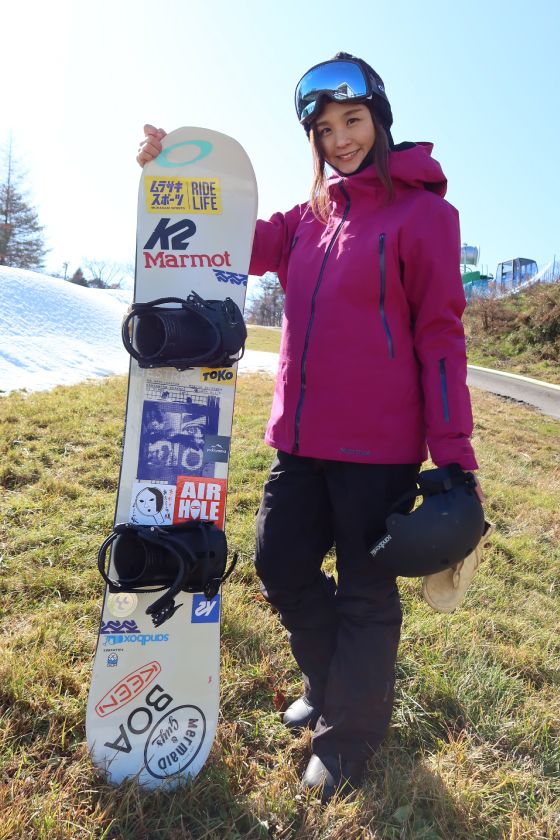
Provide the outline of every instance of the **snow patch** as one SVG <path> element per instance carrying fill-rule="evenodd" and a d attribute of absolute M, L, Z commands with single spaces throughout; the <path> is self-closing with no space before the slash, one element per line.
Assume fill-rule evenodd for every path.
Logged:
<path fill-rule="evenodd" d="M 108 290 L 86 288 L 61 279 L 26 270 L 0 266 L 0 392 L 8 392 L 15 389 L 46 390 L 61 384 L 70 385 L 86 379 L 128 373 L 129 359 L 121 341 L 121 321 L 132 298 L 132 292 L 126 289 Z M 240 373 L 254 371 L 276 373 L 278 354 L 247 351 L 239 366 Z"/>

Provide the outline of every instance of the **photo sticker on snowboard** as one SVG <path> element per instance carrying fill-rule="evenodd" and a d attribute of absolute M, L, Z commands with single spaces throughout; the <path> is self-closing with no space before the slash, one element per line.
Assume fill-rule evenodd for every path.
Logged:
<path fill-rule="evenodd" d="M 204 179 L 172 177 L 164 178 L 153 176 L 146 176 L 144 180 L 147 212 L 155 214 L 182 213 L 212 215 L 219 215 L 222 211 L 220 185 L 219 179 L 215 178 Z"/>
<path fill-rule="evenodd" d="M 218 434 L 219 416 L 219 398 L 209 396 L 205 397 L 192 398 L 186 403 L 159 402 L 148 400 L 144 401 L 141 428 L 137 476 L 139 480 L 164 482 L 175 485 L 178 475 L 213 475 L 213 465 L 204 462 L 204 448 L 207 435 L 214 435 Z"/>
<path fill-rule="evenodd" d="M 178 476 L 175 503 L 174 524 L 192 521 L 204 521 L 213 522 L 220 528 L 224 528 L 225 507 L 227 488 L 227 479 Z"/>

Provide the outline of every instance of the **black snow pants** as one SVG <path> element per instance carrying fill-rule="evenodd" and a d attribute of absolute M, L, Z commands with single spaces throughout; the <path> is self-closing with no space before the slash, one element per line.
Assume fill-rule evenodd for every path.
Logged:
<path fill-rule="evenodd" d="M 394 672 L 402 615 L 395 577 L 379 573 L 367 549 L 385 532 L 385 519 L 392 504 L 414 486 L 419 464 L 376 465 L 311 459 L 278 452 L 265 487 L 257 519 L 256 568 L 265 598 L 279 611 L 281 621 L 288 632 L 292 652 L 303 674 L 306 700 L 322 712 L 313 735 L 313 752 L 320 756 L 337 753 L 348 759 L 362 760 L 381 743 L 390 722 L 394 693 Z M 336 551 L 337 582 L 321 570 L 324 557 L 334 544 Z"/>

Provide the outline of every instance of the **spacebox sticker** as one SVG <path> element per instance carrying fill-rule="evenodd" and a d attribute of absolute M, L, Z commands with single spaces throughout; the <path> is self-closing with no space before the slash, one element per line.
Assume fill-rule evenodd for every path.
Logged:
<path fill-rule="evenodd" d="M 129 521 L 136 524 L 165 526 L 172 524 L 175 493 L 175 487 L 167 485 L 150 485 L 149 483 L 135 482 L 133 485 L 131 507 Z"/>
<path fill-rule="evenodd" d="M 224 525 L 225 507 L 227 487 L 227 481 L 223 479 L 210 479 L 202 477 L 192 478 L 181 476 L 177 480 L 177 487 L 175 503 L 174 523 L 180 523 L 188 521 L 204 521 L 215 522 L 221 529 Z"/>
<path fill-rule="evenodd" d="M 207 435 L 216 435 L 218 431 L 219 417 L 219 398 L 211 396 L 192 399 L 185 403 L 161 402 L 146 400 L 143 407 L 137 476 L 138 480 L 160 481 L 175 485 L 178 475 L 213 476 L 213 466 L 209 463 L 204 464 L 204 448 Z"/>

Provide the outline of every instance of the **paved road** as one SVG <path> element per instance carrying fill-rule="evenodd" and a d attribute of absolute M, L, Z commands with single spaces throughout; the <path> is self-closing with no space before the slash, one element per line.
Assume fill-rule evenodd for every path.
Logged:
<path fill-rule="evenodd" d="M 498 371 L 491 370 L 469 364 L 467 380 L 469 386 L 475 387 L 534 406 L 546 414 L 560 420 L 560 386 L 546 384 L 530 378 Z"/>
<path fill-rule="evenodd" d="M 468 385 L 475 387 L 534 406 L 546 414 L 560 420 L 560 385 L 547 384 L 531 378 L 471 365 L 468 365 Z M 260 371 L 275 374 L 277 369 L 278 361 L 278 354 L 270 352 L 246 351 L 245 355 L 240 363 L 240 373 Z"/>

